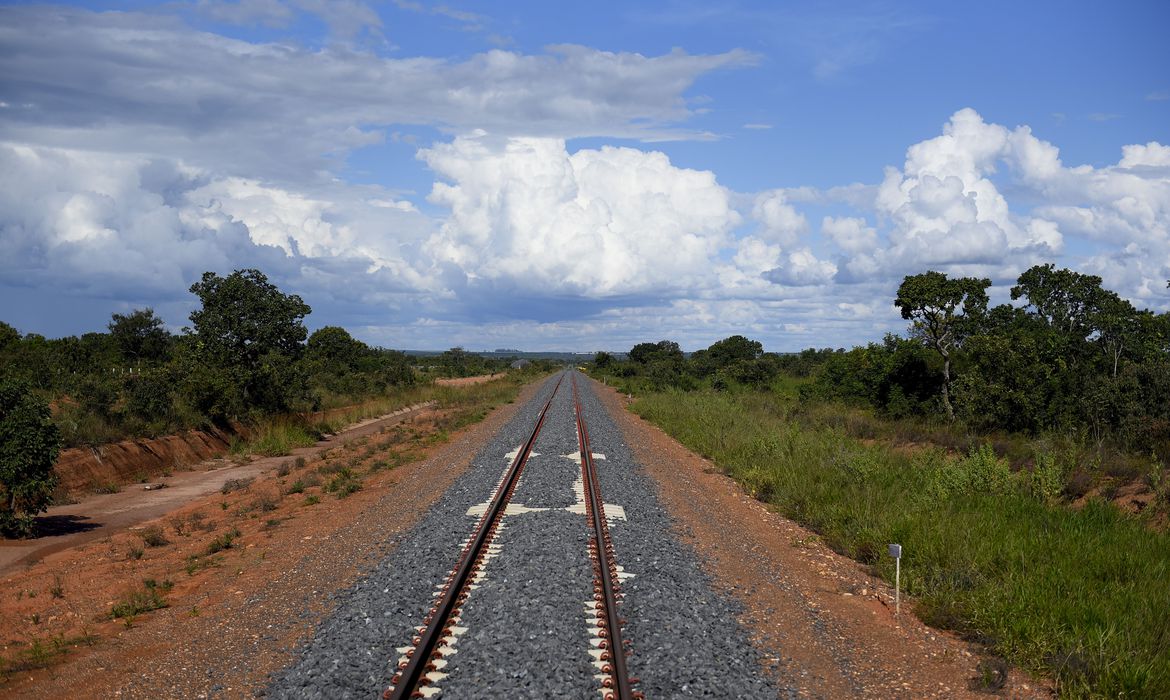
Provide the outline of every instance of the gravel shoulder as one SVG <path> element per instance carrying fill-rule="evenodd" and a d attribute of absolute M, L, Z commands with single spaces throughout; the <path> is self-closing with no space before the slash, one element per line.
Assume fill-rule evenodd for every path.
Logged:
<path fill-rule="evenodd" d="M 739 620 L 749 632 L 769 671 L 801 698 L 987 698 L 987 692 L 974 690 L 971 682 L 979 676 L 980 650 L 951 634 L 928 627 L 914 616 L 912 603 L 903 600 L 901 616 L 895 616 L 893 588 L 866 572 L 863 566 L 828 549 L 812 531 L 782 517 L 746 495 L 732 479 L 722 474 L 714 464 L 691 452 L 657 427 L 627 411 L 627 399 L 612 389 L 594 381 L 593 388 L 657 490 L 658 495 L 674 520 L 674 530 L 698 555 L 715 588 L 742 604 Z M 998 695 L 1016 698 L 1052 698 L 1052 688 L 1012 669 Z"/>

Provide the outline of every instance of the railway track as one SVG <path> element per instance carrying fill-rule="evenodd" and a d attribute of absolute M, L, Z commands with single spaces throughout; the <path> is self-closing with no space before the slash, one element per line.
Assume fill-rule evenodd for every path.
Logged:
<path fill-rule="evenodd" d="M 466 630 L 462 625 L 462 613 L 473 592 L 485 579 L 485 567 L 499 552 L 495 544 L 518 484 L 565 378 L 563 372 L 548 399 L 543 405 L 527 440 L 517 451 L 474 529 L 460 551 L 456 562 L 437 591 L 435 600 L 407 646 L 397 649 L 402 653 L 390 682 L 382 695 L 385 700 L 437 696 L 441 694 L 440 683 L 447 677 L 448 657 L 455 652 L 455 644 Z M 632 688 L 638 680 L 630 677 L 627 662 L 629 648 L 623 633 L 625 621 L 620 615 L 622 569 L 617 563 L 586 421 L 575 376 L 570 381 L 578 449 L 576 457 L 581 469 L 580 477 L 585 525 L 588 529 L 588 550 L 592 571 L 592 600 L 585 602 L 586 621 L 590 632 L 590 654 L 597 672 L 598 690 L 605 700 L 640 700 L 644 695 Z M 564 575 L 562 571 L 547 571 L 549 577 Z"/>
<path fill-rule="evenodd" d="M 368 543 L 371 553 L 384 552 L 353 585 L 331 597 L 332 612 L 316 626 L 293 663 L 274 676 L 266 694 L 274 700 L 359 700 L 375 693 L 388 698 L 424 697 L 456 700 L 492 697 L 628 699 L 638 697 L 778 697 L 779 691 L 761 670 L 761 659 L 736 621 L 737 604 L 712 588 L 692 549 L 679 539 L 653 485 L 589 380 L 570 371 L 534 387 L 525 403 L 506 409 L 511 415 L 478 444 L 453 442 L 445 451 L 468 461 L 431 466 L 462 471 L 415 525 L 386 542 Z"/>

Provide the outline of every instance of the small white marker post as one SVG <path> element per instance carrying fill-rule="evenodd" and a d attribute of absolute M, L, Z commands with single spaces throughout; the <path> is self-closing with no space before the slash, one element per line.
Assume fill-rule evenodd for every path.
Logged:
<path fill-rule="evenodd" d="M 889 555 L 895 559 L 896 566 L 895 583 L 895 591 L 896 615 L 900 614 L 900 560 L 902 553 L 902 549 L 901 544 L 888 544 L 888 549 Z"/>

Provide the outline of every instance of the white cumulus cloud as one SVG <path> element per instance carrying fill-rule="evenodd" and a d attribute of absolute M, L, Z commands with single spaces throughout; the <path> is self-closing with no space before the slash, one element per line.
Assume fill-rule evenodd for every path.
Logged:
<path fill-rule="evenodd" d="M 691 289 L 707 284 L 713 259 L 728 242 L 728 231 L 739 223 L 739 216 L 730 204 L 728 191 L 717 183 L 712 172 L 675 168 L 663 153 L 624 148 L 582 149 L 570 155 L 561 139 L 527 138 L 496 139 L 480 132 L 420 151 L 420 156 L 444 181 L 435 184 L 429 200 L 451 211 L 427 248 L 437 263 L 453 265 L 464 273 L 469 283 L 489 282 L 497 287 L 556 295 L 569 294 L 592 298 Z"/>

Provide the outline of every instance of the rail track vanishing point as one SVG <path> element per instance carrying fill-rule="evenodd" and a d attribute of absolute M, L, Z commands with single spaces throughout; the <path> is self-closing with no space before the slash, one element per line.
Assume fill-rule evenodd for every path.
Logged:
<path fill-rule="evenodd" d="M 460 627 L 462 609 L 474 589 L 484 577 L 483 568 L 498 550 L 492 545 L 501 527 L 503 517 L 564 377 L 562 372 L 552 393 L 540 411 L 530 436 L 514 457 L 471 535 L 464 545 L 457 562 L 437 591 L 435 600 L 407 646 L 398 649 L 402 653 L 389 686 L 382 695 L 385 700 L 435 696 L 441 692 L 437 685 L 446 675 L 444 671 L 456 640 L 467 629 Z M 586 621 L 590 626 L 593 664 L 604 700 L 641 700 L 643 694 L 631 688 L 638 680 L 629 676 L 627 660 L 631 648 L 621 632 L 625 621 L 620 617 L 621 589 L 621 569 L 617 564 L 585 420 L 574 375 L 571 383 L 589 539 L 588 546 L 593 575 L 593 600 L 586 603 Z"/>

